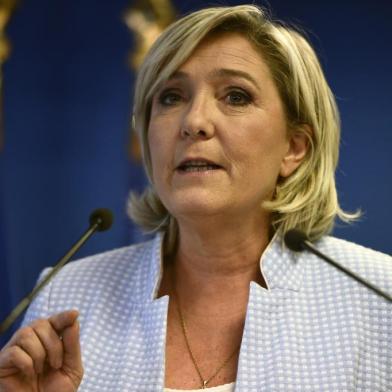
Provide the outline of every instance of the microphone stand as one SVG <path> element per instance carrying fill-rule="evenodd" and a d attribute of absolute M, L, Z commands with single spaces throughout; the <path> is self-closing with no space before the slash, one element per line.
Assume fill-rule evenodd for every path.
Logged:
<path fill-rule="evenodd" d="M 43 288 L 71 258 L 81 247 L 96 231 L 100 231 L 108 229 L 112 223 L 110 221 L 109 227 L 105 227 L 107 218 L 101 214 L 101 210 L 97 210 L 90 216 L 90 226 L 74 245 L 71 248 L 56 264 L 45 278 L 24 298 L 18 304 L 0 324 L 0 335 L 4 334 L 14 322 L 26 309 L 37 295 Z M 106 210 L 102 210 L 106 214 Z"/>

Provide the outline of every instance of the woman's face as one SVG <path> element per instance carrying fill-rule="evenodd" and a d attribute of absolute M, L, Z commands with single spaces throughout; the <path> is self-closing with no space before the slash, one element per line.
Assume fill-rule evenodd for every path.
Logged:
<path fill-rule="evenodd" d="M 292 147 L 288 134 L 283 105 L 266 63 L 245 37 L 239 34 L 229 33 L 208 38 L 201 43 L 190 57 L 154 95 L 148 133 L 148 138 L 151 155 L 154 186 L 164 205 L 176 218 L 225 214 L 236 214 L 244 218 L 250 214 L 262 215 L 261 202 L 272 197 L 279 175 L 287 177 L 295 168 Z"/>

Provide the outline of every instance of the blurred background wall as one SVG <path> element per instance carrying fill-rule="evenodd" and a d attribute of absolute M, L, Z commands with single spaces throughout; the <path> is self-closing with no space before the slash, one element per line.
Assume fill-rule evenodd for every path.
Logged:
<path fill-rule="evenodd" d="M 4 146 L 0 154 L 0 319 L 4 318 L 7 313 L 33 286 L 41 269 L 55 263 L 86 228 L 89 214 L 95 207 L 102 206 L 112 209 L 115 215 L 115 224 L 110 232 L 97 234 L 79 253 L 79 257 L 139 241 L 143 237 L 129 222 L 126 215 L 126 200 L 130 189 L 141 190 L 145 182 L 141 167 L 129 157 L 129 127 L 134 77 L 128 63 L 128 56 L 134 44 L 133 38 L 123 19 L 124 11 L 132 5 L 131 1 L 86 0 L 82 1 L 22 0 L 8 25 L 7 34 L 14 48 L 3 69 Z M 338 225 L 334 235 L 392 254 L 389 225 L 392 219 L 391 150 L 392 145 L 391 114 L 392 92 L 392 2 L 385 0 L 342 0 L 338 2 L 302 0 L 271 0 L 270 5 L 275 17 L 304 26 L 320 56 L 328 79 L 336 95 L 342 118 L 343 127 L 340 165 L 337 173 L 338 187 L 343 207 L 349 210 L 364 209 L 363 219 L 353 226 Z M 198 1 L 174 0 L 173 4 L 179 14 L 214 4 L 241 4 L 247 1 Z"/>

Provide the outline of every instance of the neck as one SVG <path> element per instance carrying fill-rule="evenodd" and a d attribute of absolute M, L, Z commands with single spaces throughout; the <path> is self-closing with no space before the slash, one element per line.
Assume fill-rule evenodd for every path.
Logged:
<path fill-rule="evenodd" d="M 174 275 L 176 290 L 182 304 L 188 309 L 192 308 L 192 314 L 197 315 L 219 317 L 219 314 L 239 314 L 244 312 L 248 298 L 250 281 L 255 281 L 265 287 L 265 283 L 260 271 L 259 263 L 261 255 L 269 241 L 269 224 L 264 224 L 268 220 L 252 219 L 245 224 L 244 219 L 239 222 L 221 222 L 220 227 L 205 220 L 199 226 L 193 222 L 179 220 L 179 238 L 177 251 L 170 265 L 166 270 L 164 280 L 169 295 Z"/>

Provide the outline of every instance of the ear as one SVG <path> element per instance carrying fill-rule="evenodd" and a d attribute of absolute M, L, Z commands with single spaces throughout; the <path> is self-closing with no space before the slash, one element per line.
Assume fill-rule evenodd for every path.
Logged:
<path fill-rule="evenodd" d="M 283 159 L 281 164 L 280 175 L 282 177 L 287 177 L 291 175 L 300 165 L 305 157 L 309 148 L 312 132 L 312 130 L 310 126 L 306 124 L 301 124 L 301 126 L 297 128 L 290 131 L 289 139 L 289 143 L 287 152 Z"/>

